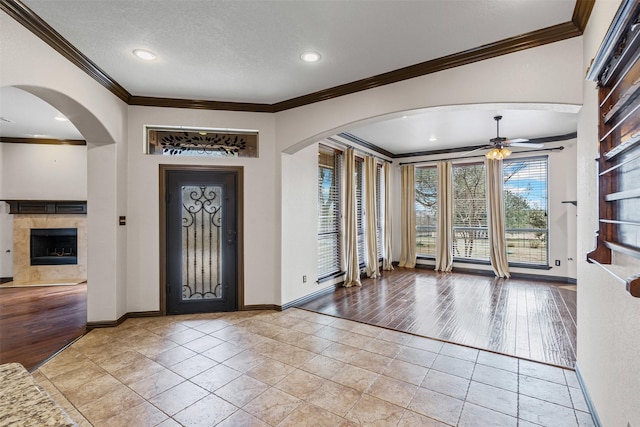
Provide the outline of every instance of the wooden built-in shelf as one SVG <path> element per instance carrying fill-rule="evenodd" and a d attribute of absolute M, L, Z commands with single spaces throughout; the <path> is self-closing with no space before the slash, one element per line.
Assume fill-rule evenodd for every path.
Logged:
<path fill-rule="evenodd" d="M 623 0 L 588 73 L 587 78 L 598 82 L 598 89 L 600 114 L 599 131 L 600 150 L 598 159 L 598 225 L 595 249 L 587 254 L 587 261 L 598 265 L 623 284 L 631 296 L 640 297 L 640 274 L 627 279 L 619 277 L 607 265 L 613 262 L 612 253 L 618 253 L 640 259 L 640 189 L 637 184 L 640 180 L 640 3 L 636 0 Z"/>

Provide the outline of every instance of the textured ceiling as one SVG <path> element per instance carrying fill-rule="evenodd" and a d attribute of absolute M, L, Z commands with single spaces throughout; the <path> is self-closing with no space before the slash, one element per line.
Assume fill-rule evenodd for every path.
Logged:
<path fill-rule="evenodd" d="M 575 0 L 285 0 L 192 0 L 186 1 L 164 0 L 23 0 L 26 5 L 133 95 L 271 104 L 501 40 L 572 20 Z M 158 54 L 158 60 L 144 62 L 131 55 L 134 48 L 150 49 Z M 309 49 L 322 54 L 322 60 L 314 64 L 303 63 L 298 56 Z"/>

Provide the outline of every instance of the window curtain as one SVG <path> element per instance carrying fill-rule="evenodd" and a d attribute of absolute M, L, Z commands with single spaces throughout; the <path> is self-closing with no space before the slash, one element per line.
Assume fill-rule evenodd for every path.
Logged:
<path fill-rule="evenodd" d="M 346 269 L 344 287 L 361 286 L 359 275 L 358 247 L 357 236 L 357 222 L 356 213 L 357 215 L 355 164 L 355 154 L 353 149 L 350 148 L 345 151 L 345 236 L 344 240 L 345 258 L 345 271 Z"/>
<path fill-rule="evenodd" d="M 490 253 L 490 259 L 492 267 L 496 276 L 506 278 L 510 277 L 507 256 L 505 229 L 503 194 L 502 160 L 495 160 L 485 159 L 487 198 L 487 207 Z"/>
<path fill-rule="evenodd" d="M 416 227 L 415 204 L 415 169 L 414 165 L 403 165 L 401 168 L 401 238 L 402 243 L 399 267 L 414 268 L 416 263 Z"/>
<path fill-rule="evenodd" d="M 452 173 L 452 164 L 450 161 L 444 162 L 438 162 L 437 169 L 438 177 L 437 200 L 437 206 L 438 212 L 437 216 L 436 239 L 436 248 L 435 271 L 449 272 L 452 270 L 453 256 L 453 196 Z"/>
<path fill-rule="evenodd" d="M 365 265 L 367 277 L 375 278 L 380 277 L 378 261 L 377 224 L 376 188 L 377 184 L 377 163 L 375 158 L 370 156 L 365 156 L 364 163 L 365 202 L 366 206 L 365 212 L 366 228 L 366 256 Z"/>
<path fill-rule="evenodd" d="M 386 162 L 383 166 L 383 172 L 384 184 L 383 188 L 384 194 L 382 201 L 384 204 L 383 231 L 383 270 L 389 271 L 393 270 L 392 261 L 392 220 L 390 187 L 390 164 Z"/>

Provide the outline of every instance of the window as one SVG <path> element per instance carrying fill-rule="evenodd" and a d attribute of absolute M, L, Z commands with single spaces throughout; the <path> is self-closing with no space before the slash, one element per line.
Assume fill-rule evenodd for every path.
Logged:
<path fill-rule="evenodd" d="M 360 267 L 364 266 L 366 257 L 365 256 L 365 221 L 364 216 L 366 213 L 363 196 L 364 196 L 363 186 L 364 180 L 364 162 L 362 158 L 356 158 L 355 161 L 356 185 L 356 216 L 357 224 L 356 228 L 357 232 L 357 242 L 358 260 Z"/>
<path fill-rule="evenodd" d="M 437 198 L 437 168 L 433 166 L 431 167 L 421 167 L 415 169 L 415 176 L 416 188 L 415 197 L 416 201 L 415 205 L 416 211 L 416 252 L 418 255 L 435 256 L 436 250 Z"/>
<path fill-rule="evenodd" d="M 382 207 L 382 191 L 384 183 L 383 181 L 382 164 L 378 163 L 376 166 L 376 180 L 377 184 L 376 189 L 376 202 L 377 218 L 376 231 L 377 247 L 378 251 L 377 256 L 380 261 L 383 257 L 383 217 L 384 213 Z"/>
<path fill-rule="evenodd" d="M 330 148 L 320 146 L 319 157 L 318 184 L 318 277 L 321 279 L 341 272 L 340 217 L 341 213 L 340 198 L 340 175 L 342 154 Z"/>
<path fill-rule="evenodd" d="M 453 165 L 452 172 L 454 197 L 453 202 L 454 237 L 453 248 L 454 259 L 489 260 L 489 248 L 485 185 L 486 180 L 484 163 Z"/>
<path fill-rule="evenodd" d="M 195 128 L 191 129 L 170 127 L 146 127 L 146 135 L 145 154 L 172 156 L 198 156 L 221 157 L 258 157 L 258 131 L 240 130 Z"/>
<path fill-rule="evenodd" d="M 509 160 L 503 162 L 504 194 L 507 252 L 509 263 L 522 263 L 548 266 L 548 253 L 547 249 L 548 235 L 548 227 L 547 204 L 548 197 L 547 180 L 547 172 L 548 158 L 520 159 Z"/>

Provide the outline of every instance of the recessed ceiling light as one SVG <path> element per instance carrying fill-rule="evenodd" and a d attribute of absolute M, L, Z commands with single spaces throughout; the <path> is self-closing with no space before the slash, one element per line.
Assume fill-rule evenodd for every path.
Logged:
<path fill-rule="evenodd" d="M 136 49 L 132 51 L 134 55 L 141 59 L 149 61 L 153 60 L 157 58 L 156 54 L 148 50 L 140 49 Z"/>
<path fill-rule="evenodd" d="M 303 61 L 313 63 L 311 62 L 316 62 L 320 60 L 321 56 L 319 53 L 315 52 L 305 52 L 300 55 L 300 57 Z"/>
<path fill-rule="evenodd" d="M 56 116 L 55 119 L 57 121 L 63 122 L 67 122 L 69 121 L 66 117 L 59 115 L 61 116 Z"/>
<path fill-rule="evenodd" d="M 404 115 L 403 114 L 402 119 L 405 119 L 409 116 Z"/>
<path fill-rule="evenodd" d="M 436 137 L 430 137 L 429 140 L 431 142 L 433 142 L 437 140 Z"/>

